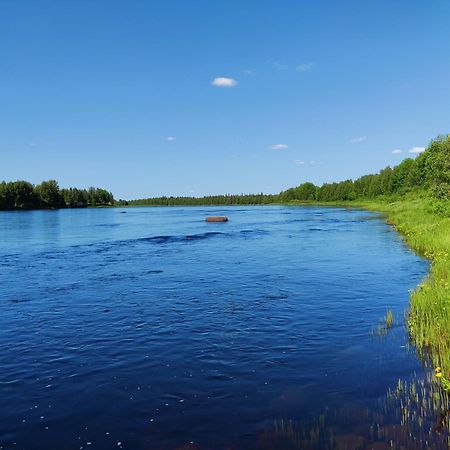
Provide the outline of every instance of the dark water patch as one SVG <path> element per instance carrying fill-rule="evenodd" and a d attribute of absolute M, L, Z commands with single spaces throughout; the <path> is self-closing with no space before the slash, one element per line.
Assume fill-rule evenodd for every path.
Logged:
<path fill-rule="evenodd" d="M 284 300 L 290 297 L 288 296 L 290 295 L 283 293 L 279 293 L 281 294 L 267 294 L 265 297 L 264 295 L 264 299 L 271 300 Z"/>
<path fill-rule="evenodd" d="M 156 236 L 141 238 L 136 239 L 135 241 L 140 242 L 148 242 L 158 244 L 179 243 L 197 241 L 204 240 L 206 239 L 225 235 L 225 233 L 217 232 L 204 232 L 206 233 L 201 233 L 189 235 L 168 235 Z M 120 242 L 115 243 L 117 244 L 123 244 L 124 241 Z"/>
<path fill-rule="evenodd" d="M 306 218 L 298 218 L 294 219 L 290 219 L 283 222 L 287 224 L 294 223 L 301 223 L 310 222 L 310 219 Z"/>
<path fill-rule="evenodd" d="M 30 298 L 22 297 L 19 298 L 15 297 L 17 298 L 12 298 L 8 301 L 13 304 L 17 304 L 26 303 L 31 301 Z"/>
<path fill-rule="evenodd" d="M 96 227 L 107 228 L 114 228 L 119 227 L 123 224 L 117 223 L 103 223 L 101 224 L 97 224 L 93 225 Z"/>
<path fill-rule="evenodd" d="M 163 270 L 145 270 L 143 271 L 138 271 L 132 272 L 122 271 L 116 272 L 101 276 L 95 275 L 92 276 L 91 280 L 97 282 L 103 283 L 105 282 L 124 281 L 128 280 L 129 281 L 138 280 L 143 281 L 147 275 L 157 275 L 163 273 Z"/>
<path fill-rule="evenodd" d="M 191 241 L 202 240 L 207 239 L 212 237 L 221 236 L 225 235 L 225 233 L 219 232 L 207 232 L 205 233 L 187 235 L 183 237 L 179 237 L 180 241 Z"/>
<path fill-rule="evenodd" d="M 369 404 L 362 402 L 350 403 L 344 400 L 340 405 L 332 406 L 315 415 L 297 420 L 286 418 L 275 418 L 273 423 L 261 434 L 269 448 L 304 448 L 315 450 L 328 449 L 332 450 L 347 449 L 361 449 L 384 450 L 393 449 L 442 450 L 447 449 L 450 437 L 449 408 L 448 410 L 449 398 L 429 375 L 424 379 L 415 375 L 411 380 L 398 380 L 395 386 L 388 388 L 387 392 L 374 403 Z"/>
<path fill-rule="evenodd" d="M 82 283 L 78 282 L 74 282 L 76 283 L 70 283 L 65 285 L 48 287 L 46 290 L 50 292 L 63 293 L 70 291 L 72 291 L 78 289 L 82 286 Z"/>
<path fill-rule="evenodd" d="M 247 229 L 239 231 L 239 234 L 244 237 L 264 236 L 268 235 L 269 233 L 269 231 L 261 229 Z"/>

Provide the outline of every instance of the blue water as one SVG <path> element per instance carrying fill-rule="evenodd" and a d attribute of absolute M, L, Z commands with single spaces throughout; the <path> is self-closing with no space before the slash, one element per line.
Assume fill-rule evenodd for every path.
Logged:
<path fill-rule="evenodd" d="M 407 337 L 403 322 L 410 292 L 426 274 L 428 264 L 409 250 L 399 235 L 374 213 L 333 208 L 268 206 L 264 207 L 97 209 L 0 213 L 0 449 L 88 449 L 263 448 L 261 442 L 279 420 L 302 421 L 343 404 L 374 405 L 399 378 L 407 378 L 423 369 L 413 352 L 407 350 Z M 371 334 L 390 307 L 397 323 L 385 338 Z M 231 220 L 227 223 L 204 223 L 205 215 L 226 214 Z"/>

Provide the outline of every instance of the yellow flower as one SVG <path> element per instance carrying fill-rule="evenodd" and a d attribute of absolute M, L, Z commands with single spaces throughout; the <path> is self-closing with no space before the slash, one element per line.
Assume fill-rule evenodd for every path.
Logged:
<path fill-rule="evenodd" d="M 440 367 L 438 367 L 435 369 L 435 373 L 436 377 L 441 378 L 442 376 L 442 372 Z"/>

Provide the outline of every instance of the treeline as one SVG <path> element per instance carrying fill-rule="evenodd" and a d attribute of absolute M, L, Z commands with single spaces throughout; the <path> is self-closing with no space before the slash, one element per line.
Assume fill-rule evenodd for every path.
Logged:
<path fill-rule="evenodd" d="M 0 210 L 13 210 L 63 208 L 82 208 L 92 206 L 112 206 L 114 202 L 113 194 L 104 189 L 98 188 L 80 189 L 74 188 L 60 189 L 58 183 L 54 180 L 45 181 L 38 185 L 34 185 L 26 181 L 0 182 Z"/>
<path fill-rule="evenodd" d="M 221 195 L 198 197 L 181 196 L 177 197 L 160 197 L 131 200 L 120 200 L 116 202 L 110 192 L 99 188 L 80 189 L 74 188 L 60 189 L 56 180 L 45 181 L 36 186 L 26 181 L 4 182 L 0 183 L 0 210 L 48 208 L 81 208 L 91 206 L 177 206 L 190 205 L 194 206 L 205 205 L 260 205 L 295 201 L 326 202 L 343 202 L 361 199 L 371 199 L 382 196 L 401 196 L 410 192 L 427 192 L 438 199 L 450 201 L 450 134 L 436 138 L 424 152 L 416 158 L 407 158 L 393 168 L 387 167 L 376 174 L 362 176 L 357 179 L 325 184 L 318 186 L 308 182 L 277 194 L 262 194 Z"/>
<path fill-rule="evenodd" d="M 127 200 L 119 200 L 116 204 L 120 206 L 183 206 L 218 205 L 259 205 L 273 203 L 278 201 L 278 195 L 268 195 L 260 193 L 262 194 L 221 195 L 198 197 L 180 196 L 182 197 L 159 197 L 142 199 L 126 201 Z"/>
<path fill-rule="evenodd" d="M 411 192 L 427 191 L 437 198 L 443 200 L 450 200 L 450 135 L 437 137 L 426 150 L 415 159 L 407 158 L 393 168 L 387 167 L 376 174 L 366 175 L 354 180 L 349 180 L 333 183 L 326 183 L 320 186 L 316 186 L 311 183 L 304 183 L 297 187 L 289 189 L 280 193 L 279 198 L 281 202 L 298 201 L 310 201 L 329 202 L 350 201 L 364 198 L 369 199 L 384 196 L 402 195 Z"/>
<path fill-rule="evenodd" d="M 249 205 L 292 202 L 293 201 L 320 202 L 344 202 L 362 199 L 371 199 L 382 196 L 401 196 L 410 192 L 427 192 L 439 199 L 450 200 L 450 135 L 437 137 L 422 154 L 415 158 L 407 158 L 393 168 L 387 167 L 376 174 L 366 175 L 357 179 L 325 184 L 318 186 L 308 182 L 274 195 L 259 194 L 255 195 L 227 195 L 196 197 L 161 197 L 141 199 L 128 201 L 118 200 L 117 205 L 144 206 L 206 205 Z"/>

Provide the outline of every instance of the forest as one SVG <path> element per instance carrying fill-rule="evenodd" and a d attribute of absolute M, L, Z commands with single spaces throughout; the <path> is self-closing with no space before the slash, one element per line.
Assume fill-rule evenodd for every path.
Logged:
<path fill-rule="evenodd" d="M 310 182 L 306 182 L 300 185 L 277 194 L 257 194 L 225 195 L 198 197 L 158 197 L 126 201 L 118 200 L 117 205 L 144 206 L 203 205 L 246 205 L 296 202 L 345 202 L 364 199 L 372 199 L 384 197 L 398 197 L 410 193 L 429 193 L 436 198 L 444 200 L 450 199 L 450 135 L 438 136 L 421 155 L 415 158 L 406 158 L 398 165 L 392 168 L 388 166 L 376 174 L 365 175 L 355 180 L 347 180 L 339 182 L 327 183 L 317 186 Z"/>
<path fill-rule="evenodd" d="M 334 202 L 378 198 L 382 196 L 401 196 L 408 193 L 426 192 L 439 199 L 450 200 L 450 135 L 448 136 L 440 136 L 431 142 L 427 149 L 415 159 L 408 157 L 395 167 L 386 167 L 377 174 L 365 175 L 355 180 L 348 180 L 332 183 L 326 183 L 318 187 L 311 183 L 305 183 L 280 193 L 280 202 L 301 201 Z"/>
<path fill-rule="evenodd" d="M 133 200 L 119 200 L 116 205 L 123 206 L 178 206 L 187 205 L 191 206 L 200 205 L 260 205 L 274 203 L 279 200 L 279 195 L 269 195 L 260 193 L 262 194 L 221 195 L 198 197 L 165 197 L 167 196 Z"/>
<path fill-rule="evenodd" d="M 42 209 L 71 208 L 78 208 L 102 206 L 112 206 L 114 202 L 113 194 L 104 189 L 91 187 L 88 189 L 80 189 L 74 188 L 60 189 L 56 180 L 49 180 L 36 185 L 26 181 L 0 182 L 0 210 L 19 210 Z"/>

